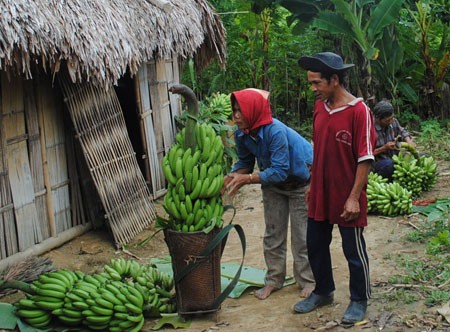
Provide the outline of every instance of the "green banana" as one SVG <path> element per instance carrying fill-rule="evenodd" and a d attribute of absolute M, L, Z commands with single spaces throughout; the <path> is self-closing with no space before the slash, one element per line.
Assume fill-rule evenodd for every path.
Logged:
<path fill-rule="evenodd" d="M 44 315 L 47 315 L 47 313 L 45 310 L 37 309 L 19 309 L 15 311 L 15 313 L 16 315 L 23 318 L 33 318 L 40 317 Z"/>
<path fill-rule="evenodd" d="M 111 320 L 111 316 L 93 315 L 88 315 L 90 316 L 86 316 L 85 319 L 88 323 L 102 324 L 106 324 Z"/>
<path fill-rule="evenodd" d="M 35 302 L 35 301 L 30 299 L 24 298 L 23 298 L 18 301 L 17 301 L 16 305 L 18 308 L 29 309 L 37 309 L 38 307 Z"/>
<path fill-rule="evenodd" d="M 112 316 L 114 312 L 114 310 L 106 308 L 102 306 L 94 306 L 96 305 L 92 306 L 91 305 L 90 310 L 91 310 L 95 313 L 99 315 L 108 316 Z"/>
<path fill-rule="evenodd" d="M 142 308 L 135 305 L 136 304 L 130 303 L 126 303 L 124 304 L 127 309 L 131 312 L 137 314 L 141 314 L 142 312 Z"/>
<path fill-rule="evenodd" d="M 40 308 L 41 309 L 48 310 L 50 311 L 56 309 L 61 308 L 64 306 L 64 302 L 60 301 L 60 302 L 39 301 L 35 302 L 36 306 Z"/>

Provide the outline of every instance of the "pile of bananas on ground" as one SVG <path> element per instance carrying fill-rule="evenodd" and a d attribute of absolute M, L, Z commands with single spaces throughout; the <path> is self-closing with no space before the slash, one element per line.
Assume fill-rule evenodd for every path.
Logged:
<path fill-rule="evenodd" d="M 168 182 L 167 192 L 164 198 L 163 206 L 169 217 L 168 223 L 160 226 L 178 231 L 189 232 L 202 231 L 216 227 L 221 228 L 223 223 L 222 218 L 224 210 L 221 195 L 221 189 L 224 181 L 223 166 L 223 160 L 224 146 L 221 138 L 208 123 L 195 124 L 195 149 L 185 147 L 186 133 L 185 128 L 176 134 L 176 142 L 170 149 L 163 159 L 162 166 L 163 172 Z"/>
<path fill-rule="evenodd" d="M 437 165 L 433 157 L 429 156 L 419 156 L 419 155 L 415 147 L 402 141 L 398 147 L 403 148 L 407 151 L 400 151 L 398 154 L 393 156 L 394 166 L 393 180 L 411 192 L 414 198 L 418 197 L 422 191 L 428 191 L 433 187 L 437 179 Z"/>
<path fill-rule="evenodd" d="M 104 272 L 93 274 L 85 274 L 79 271 L 59 270 L 42 274 L 38 279 L 31 284 L 31 289 L 34 293 L 16 302 L 16 315 L 20 317 L 28 324 L 36 328 L 44 328 L 53 323 L 71 326 L 84 326 L 92 330 L 119 332 L 123 331 L 134 332 L 140 331 L 143 325 L 145 317 L 159 317 L 161 313 L 169 313 L 176 312 L 176 307 L 173 290 L 174 284 L 173 278 L 150 265 L 141 265 L 135 261 L 120 259 L 112 259 L 110 263 L 104 266 Z"/>
<path fill-rule="evenodd" d="M 403 187 L 397 182 L 393 182 L 389 183 L 387 179 L 376 173 L 372 172 L 369 173 L 367 189 L 366 191 L 367 195 L 368 211 L 370 213 L 378 213 L 387 216 L 396 216 L 411 213 L 412 205 L 412 195 L 410 191 Z"/>

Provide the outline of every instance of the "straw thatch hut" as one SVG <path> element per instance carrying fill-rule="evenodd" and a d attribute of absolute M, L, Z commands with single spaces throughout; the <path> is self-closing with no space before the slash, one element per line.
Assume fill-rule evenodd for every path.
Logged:
<path fill-rule="evenodd" d="M 180 96 L 168 92 L 169 85 L 180 82 L 181 63 L 193 57 L 198 68 L 204 68 L 215 56 L 223 66 L 225 54 L 225 33 L 220 20 L 205 0 L 0 0 L 0 267 L 29 255 L 42 253 L 82 233 L 100 221 L 106 220 L 112 231 L 116 245 L 120 247 L 153 221 L 155 215 L 153 200 L 164 193 L 165 183 L 160 167 L 160 161 L 172 144 L 175 132 L 174 117 L 180 113 Z"/>

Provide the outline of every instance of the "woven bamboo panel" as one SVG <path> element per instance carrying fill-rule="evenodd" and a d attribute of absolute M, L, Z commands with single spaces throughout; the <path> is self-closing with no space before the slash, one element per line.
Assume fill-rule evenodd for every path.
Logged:
<path fill-rule="evenodd" d="M 6 154 L 6 140 L 3 120 L 2 103 L 1 97 L 3 93 L 0 93 L 0 172 L 0 234 L 2 237 L 0 241 L 0 258 L 3 259 L 17 252 L 18 252 L 18 242 L 15 224 L 14 209 L 8 174 Z M 0 82 L 0 89 L 2 85 Z"/>
<path fill-rule="evenodd" d="M 165 178 L 161 170 L 162 159 L 173 144 L 176 131 L 173 115 L 171 111 L 172 102 L 169 98 L 169 94 L 168 90 L 169 84 L 169 80 L 173 82 L 173 72 L 170 64 L 172 60 L 158 60 L 150 62 L 145 66 L 147 75 L 144 78 L 147 85 L 150 96 L 151 117 L 154 125 L 154 130 L 150 127 L 148 123 L 145 127 L 147 132 L 154 136 L 155 145 L 155 149 L 149 157 L 149 161 L 154 168 L 158 170 L 152 177 L 152 182 L 155 192 L 158 196 L 164 193 L 166 188 Z"/>
<path fill-rule="evenodd" d="M 15 224 L 17 235 L 19 251 L 23 251 L 33 246 L 36 242 L 38 219 L 34 198 L 34 191 L 27 144 L 27 137 L 25 122 L 24 107 L 23 84 L 22 80 L 16 77 L 12 77 L 9 81 L 4 74 L 2 77 L 1 85 L 2 89 L 2 130 L 6 143 L 6 147 L 5 151 L 7 164 L 7 170 L 14 208 Z M 7 220 L 10 235 L 13 231 L 13 226 L 11 220 Z"/>
<path fill-rule="evenodd" d="M 120 247 L 126 244 L 153 221 L 156 216 L 155 208 L 152 202 L 152 197 L 140 170 L 128 135 L 125 122 L 119 102 L 113 88 L 106 90 L 90 84 L 72 84 L 67 77 L 60 76 L 60 82 L 68 109 L 95 185 L 101 200 L 117 246 Z"/>
<path fill-rule="evenodd" d="M 36 239 L 38 243 L 45 239 L 50 237 L 50 232 L 48 219 L 46 195 L 47 194 L 45 186 L 42 155 L 41 146 L 41 140 L 39 126 L 38 114 L 36 104 L 35 92 L 32 80 L 24 81 L 24 92 L 25 112 L 28 136 L 29 155 L 30 165 L 35 195 L 35 204 L 38 218 L 35 226 L 36 232 Z"/>
<path fill-rule="evenodd" d="M 37 101 L 44 139 L 45 151 L 45 163 L 47 167 L 46 172 L 48 177 L 47 182 L 47 187 L 50 191 L 51 198 L 50 210 L 51 208 L 51 221 L 54 233 L 53 236 L 73 227 L 72 216 L 70 185 L 66 147 L 66 135 L 63 117 L 63 103 L 57 91 L 52 87 L 52 83 L 50 79 L 41 78 L 36 86 L 38 99 Z"/>

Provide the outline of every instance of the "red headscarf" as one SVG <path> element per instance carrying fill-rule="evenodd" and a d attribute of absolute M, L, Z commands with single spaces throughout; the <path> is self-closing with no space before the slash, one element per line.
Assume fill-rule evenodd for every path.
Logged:
<path fill-rule="evenodd" d="M 248 124 L 249 128 L 243 131 L 246 134 L 262 126 L 273 122 L 271 110 L 269 100 L 269 92 L 264 90 L 250 88 L 248 89 L 241 90 L 232 93 L 232 98 L 234 97 L 239 105 L 241 110 L 242 116 L 246 123 Z"/>

